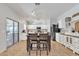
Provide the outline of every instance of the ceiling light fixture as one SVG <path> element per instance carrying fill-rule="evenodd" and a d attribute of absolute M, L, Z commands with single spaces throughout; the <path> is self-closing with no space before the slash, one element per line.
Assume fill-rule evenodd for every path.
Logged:
<path fill-rule="evenodd" d="M 41 4 L 39 3 L 35 3 L 36 6 Z"/>
<path fill-rule="evenodd" d="M 33 16 L 37 16 L 39 8 L 40 3 L 36 3 L 34 4 L 35 6 L 33 10 L 32 9 L 32 14 Z"/>

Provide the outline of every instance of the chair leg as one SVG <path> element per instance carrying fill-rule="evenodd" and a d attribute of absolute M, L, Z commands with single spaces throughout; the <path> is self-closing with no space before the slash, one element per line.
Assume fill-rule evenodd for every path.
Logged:
<path fill-rule="evenodd" d="M 41 49 L 40 51 L 40 57 L 41 55 Z"/>
<path fill-rule="evenodd" d="M 47 54 L 48 56 L 48 50 L 49 52 L 48 47 L 49 49 L 48 45 L 46 46 Z"/>
<path fill-rule="evenodd" d="M 36 57 L 38 54 L 38 50 L 36 50 Z"/>
<path fill-rule="evenodd" d="M 28 44 L 26 49 L 27 51 L 28 53 Z"/>
<path fill-rule="evenodd" d="M 47 51 L 47 57 L 48 55 L 48 49 Z"/>
<path fill-rule="evenodd" d="M 44 43 L 43 45 L 43 51 L 44 49 Z"/>
<path fill-rule="evenodd" d="M 36 57 L 38 54 L 38 46 L 37 44 L 36 51 Z"/>
<path fill-rule="evenodd" d="M 29 56 L 31 52 L 32 51 L 29 51 Z"/>
<path fill-rule="evenodd" d="M 29 51 L 29 55 L 31 55 L 31 49 L 30 45 L 28 49 Z"/>

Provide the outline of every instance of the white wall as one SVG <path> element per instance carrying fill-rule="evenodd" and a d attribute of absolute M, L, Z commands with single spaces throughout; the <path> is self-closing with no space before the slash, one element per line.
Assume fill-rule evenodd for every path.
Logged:
<path fill-rule="evenodd" d="M 26 23 L 20 23 L 19 28 L 20 26 L 19 30 L 20 28 L 20 34 L 19 32 L 20 36 L 20 40 L 26 40 L 27 39 L 27 35 L 26 37 L 27 33 L 27 29 L 26 28 L 26 33 L 22 33 L 23 30 L 25 30 L 24 24 Z"/>
<path fill-rule="evenodd" d="M 6 45 L 6 17 L 8 17 L 14 20 L 17 20 L 18 22 L 19 19 L 17 15 L 12 11 L 10 10 L 12 9 L 10 9 L 6 6 L 4 4 L 0 4 L 0 52 L 4 52 L 2 51 L 6 50 L 7 45 L 6 47 L 7 43 Z"/>

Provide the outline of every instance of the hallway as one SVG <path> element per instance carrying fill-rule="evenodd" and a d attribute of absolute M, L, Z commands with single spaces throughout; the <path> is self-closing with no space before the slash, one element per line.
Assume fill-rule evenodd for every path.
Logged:
<path fill-rule="evenodd" d="M 0 55 L 3 56 L 28 56 L 28 54 L 26 48 L 26 41 L 23 40 L 13 46 L 9 48 L 7 48 L 9 49 L 1 54 Z M 73 54 L 73 53 L 70 49 L 66 48 L 63 48 L 65 47 L 60 44 L 60 43 L 53 41 L 52 40 L 52 44 L 50 45 L 52 45 L 51 50 L 49 54 L 49 56 L 79 56 L 77 54 Z M 44 51 L 40 54 L 43 56 L 46 56 L 46 51 Z M 35 56 L 36 54 L 35 50 L 34 52 L 33 50 L 31 53 L 32 56 Z M 38 54 L 39 54 L 39 53 L 38 52 Z"/>

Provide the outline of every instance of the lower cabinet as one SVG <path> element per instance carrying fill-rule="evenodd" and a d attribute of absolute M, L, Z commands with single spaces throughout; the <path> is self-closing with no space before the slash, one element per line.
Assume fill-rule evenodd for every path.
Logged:
<path fill-rule="evenodd" d="M 73 37 L 73 52 L 75 52 L 79 54 L 79 38 Z"/>
<path fill-rule="evenodd" d="M 65 36 L 65 47 L 69 48 L 69 49 L 73 50 L 73 52 L 79 53 L 79 38 L 77 38 L 69 36 Z"/>
<path fill-rule="evenodd" d="M 60 34 L 58 33 L 56 33 L 56 41 L 59 42 L 60 42 Z"/>
<path fill-rule="evenodd" d="M 59 34 L 61 33 L 56 33 L 56 41 L 62 44 L 64 44 L 64 39 L 65 39 L 64 35 Z"/>
<path fill-rule="evenodd" d="M 68 48 L 70 47 L 69 36 L 65 36 L 65 40 L 64 44 L 65 42 L 65 47 L 69 47 Z"/>
<path fill-rule="evenodd" d="M 56 41 L 60 43 L 62 42 L 62 39 L 60 33 L 56 33 Z"/>
<path fill-rule="evenodd" d="M 71 51 L 72 49 L 75 54 L 75 52 L 79 54 L 79 38 L 73 37 L 68 36 L 66 39 L 67 40 L 67 44 L 65 46 L 71 49 Z"/>
<path fill-rule="evenodd" d="M 61 33 L 56 33 L 56 41 L 62 44 L 66 47 L 72 50 L 73 50 L 74 54 L 75 52 L 79 54 L 79 38 L 74 37 L 65 35 L 59 34 Z"/>
<path fill-rule="evenodd" d="M 73 41 L 73 37 L 69 36 L 68 37 L 68 48 L 72 49 L 73 51 L 74 42 Z"/>
<path fill-rule="evenodd" d="M 60 34 L 60 43 L 63 44 L 63 35 Z"/>

